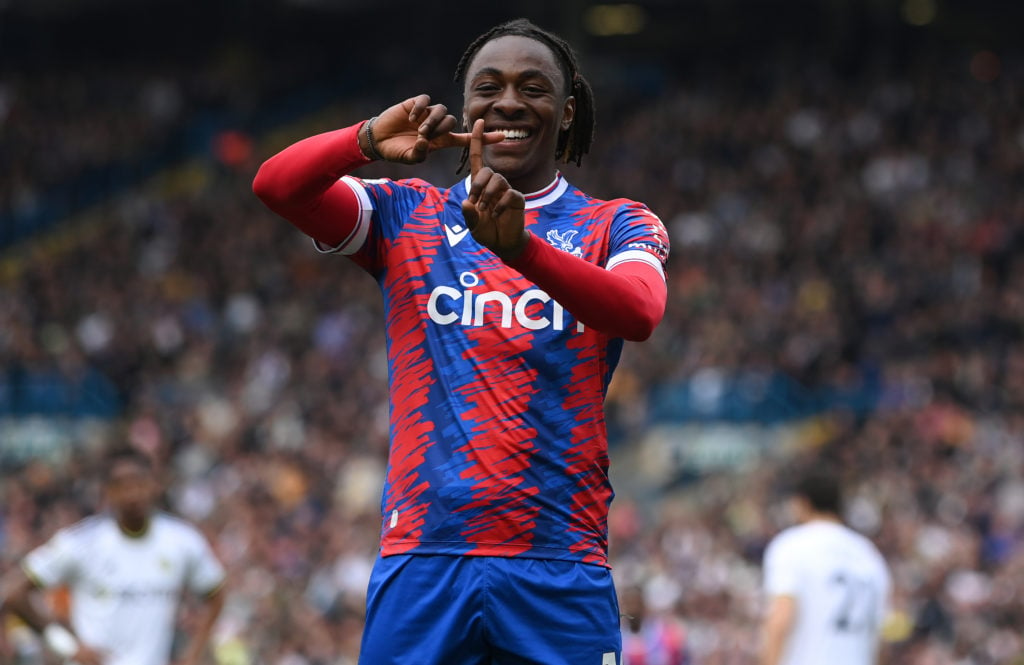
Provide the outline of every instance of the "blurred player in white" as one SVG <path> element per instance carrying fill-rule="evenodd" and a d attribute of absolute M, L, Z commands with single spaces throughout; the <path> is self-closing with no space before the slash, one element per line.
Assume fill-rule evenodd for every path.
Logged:
<path fill-rule="evenodd" d="M 180 665 L 198 664 L 223 604 L 225 571 L 201 532 L 189 523 L 154 508 L 159 489 L 150 460 L 137 450 L 120 450 L 110 455 L 105 465 L 104 492 L 109 512 L 94 515 L 56 533 L 51 539 L 25 556 L 21 570 L 14 571 L 4 586 L 3 609 L 18 615 L 27 625 L 42 635 L 47 646 L 66 661 L 86 665 L 166 665 L 170 662 L 177 612 L 185 590 L 206 599 L 198 630 L 190 638 Z M 65 586 L 70 590 L 70 626 L 59 623 L 44 603 L 36 602 L 39 591 Z"/>
<path fill-rule="evenodd" d="M 837 475 L 820 467 L 807 473 L 796 482 L 790 501 L 797 524 L 782 531 L 769 544 L 764 555 L 764 589 L 769 601 L 763 627 L 761 665 L 870 665 L 877 662 L 880 629 L 887 610 L 891 583 L 888 568 L 878 549 L 867 538 L 841 523 L 841 494 Z"/>

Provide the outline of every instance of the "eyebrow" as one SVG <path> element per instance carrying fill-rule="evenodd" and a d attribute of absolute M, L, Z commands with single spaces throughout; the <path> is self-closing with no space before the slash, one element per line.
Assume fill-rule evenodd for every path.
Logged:
<path fill-rule="evenodd" d="M 547 73 L 540 69 L 535 68 L 524 70 L 519 73 L 519 78 L 524 79 L 534 77 L 540 77 L 554 84 L 556 82 Z M 501 70 L 493 67 L 483 67 L 474 74 L 471 80 L 487 75 L 501 76 L 505 73 Z"/>

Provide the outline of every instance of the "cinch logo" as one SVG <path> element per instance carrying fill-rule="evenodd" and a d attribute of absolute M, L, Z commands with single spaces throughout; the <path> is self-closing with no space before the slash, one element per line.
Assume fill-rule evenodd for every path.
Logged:
<path fill-rule="evenodd" d="M 463 290 L 447 286 L 437 286 L 431 293 L 426 307 L 431 320 L 441 325 L 481 326 L 490 318 L 500 316 L 501 328 L 513 328 L 513 317 L 518 325 L 531 330 L 538 330 L 550 327 L 556 330 L 565 330 L 565 310 L 545 292 L 539 289 L 529 289 L 514 301 L 506 294 L 498 291 L 474 292 L 473 288 L 479 285 L 480 279 L 473 273 L 463 272 L 458 279 Z M 544 303 L 540 311 L 528 314 L 531 303 Z M 577 322 L 576 327 L 577 332 L 584 332 L 583 323 Z"/>

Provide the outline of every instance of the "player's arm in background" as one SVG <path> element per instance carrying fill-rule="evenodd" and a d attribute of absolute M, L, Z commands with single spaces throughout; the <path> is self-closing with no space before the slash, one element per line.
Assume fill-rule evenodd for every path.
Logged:
<path fill-rule="evenodd" d="M 21 619 L 28 627 L 41 636 L 47 647 L 63 659 L 85 665 L 102 665 L 103 660 L 99 652 L 83 644 L 70 626 L 59 621 L 52 613 L 43 601 L 40 595 L 45 586 L 33 577 L 25 568 L 17 567 L 5 576 L 0 587 L 0 616 L 9 612 Z"/>
<path fill-rule="evenodd" d="M 769 543 L 763 558 L 763 590 L 768 603 L 761 626 L 761 652 L 760 665 L 778 665 L 781 661 L 796 622 L 799 609 L 797 600 L 800 583 L 800 572 L 798 563 L 793 556 L 792 541 L 782 534 Z"/>
<path fill-rule="evenodd" d="M 768 607 L 762 625 L 762 647 L 760 665 L 778 665 L 781 661 L 782 655 L 787 641 L 792 631 L 796 616 L 797 608 L 796 598 L 791 595 L 775 595 L 770 597 Z"/>
<path fill-rule="evenodd" d="M 197 528 L 188 534 L 189 572 L 186 583 L 190 591 L 202 598 L 203 604 L 197 621 L 179 665 L 197 665 L 202 661 L 215 625 L 223 609 L 226 598 L 226 571 L 207 539 Z"/>
<path fill-rule="evenodd" d="M 874 663 L 878 665 L 883 664 L 883 646 L 885 629 L 894 609 L 893 586 L 892 574 L 886 561 L 882 554 L 876 550 L 879 572 L 879 579 L 881 590 L 878 596 L 878 602 L 876 630 L 878 637 L 875 654 Z"/>
<path fill-rule="evenodd" d="M 221 584 L 208 593 L 204 595 L 202 599 L 203 603 L 202 614 L 197 622 L 195 630 L 190 636 L 185 653 L 179 661 L 180 665 L 196 665 L 201 662 L 211 637 L 215 625 L 224 607 L 226 597 L 225 586 Z"/>

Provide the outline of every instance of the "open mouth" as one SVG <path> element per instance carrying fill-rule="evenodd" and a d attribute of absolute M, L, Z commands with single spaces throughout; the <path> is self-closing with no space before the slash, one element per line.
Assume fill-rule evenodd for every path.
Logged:
<path fill-rule="evenodd" d="M 531 137 L 532 133 L 529 129 L 498 128 L 490 131 L 498 131 L 503 132 L 505 137 L 504 142 L 512 142 L 525 141 Z"/>

